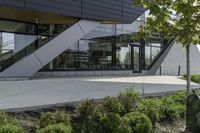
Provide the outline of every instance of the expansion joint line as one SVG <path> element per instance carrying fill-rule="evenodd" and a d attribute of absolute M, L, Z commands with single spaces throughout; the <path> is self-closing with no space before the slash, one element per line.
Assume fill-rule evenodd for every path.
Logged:
<path fill-rule="evenodd" d="M 78 24 L 80 28 L 84 35 L 86 34 L 79 22 L 80 22 L 79 20 Z"/>
<path fill-rule="evenodd" d="M 36 58 L 41 65 L 41 66 L 45 66 L 44 65 L 39 58 L 35 53 L 33 53 Z"/>

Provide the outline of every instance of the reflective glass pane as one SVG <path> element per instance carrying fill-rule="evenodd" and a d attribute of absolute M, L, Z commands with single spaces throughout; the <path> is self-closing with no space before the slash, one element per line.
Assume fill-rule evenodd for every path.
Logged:
<path fill-rule="evenodd" d="M 118 44 L 117 49 L 117 69 L 131 69 L 131 50 L 130 45 L 126 45 Z"/>
<path fill-rule="evenodd" d="M 145 66 L 146 66 L 150 65 L 151 61 L 151 47 L 145 46 Z"/>
<path fill-rule="evenodd" d="M 139 72 L 140 70 L 140 48 L 138 47 L 133 47 L 133 67 L 134 71 L 133 69 L 134 72 Z"/>

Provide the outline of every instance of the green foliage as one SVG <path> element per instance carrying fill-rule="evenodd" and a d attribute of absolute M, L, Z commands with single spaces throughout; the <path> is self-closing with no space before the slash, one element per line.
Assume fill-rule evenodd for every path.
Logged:
<path fill-rule="evenodd" d="M 145 25 L 141 27 L 141 33 L 148 33 L 146 32 L 155 33 L 159 33 L 167 39 L 170 38 L 175 38 L 176 41 L 180 43 L 184 46 L 188 46 L 192 44 L 199 44 L 200 42 L 200 14 L 199 16 L 200 8 L 200 4 L 199 0 L 155 0 L 157 1 L 149 0 L 135 0 L 135 4 L 145 7 L 150 12 Z"/>
<path fill-rule="evenodd" d="M 16 118 L 10 116 L 6 113 L 2 112 L 0 112 L 0 125 L 10 124 L 14 125 L 18 125 L 18 123 L 16 119 Z"/>
<path fill-rule="evenodd" d="M 173 97 L 167 97 L 162 99 L 161 112 L 161 120 L 167 121 L 171 121 L 171 122 L 181 119 L 185 117 L 186 107 L 187 106 L 183 105 L 180 103 L 174 101 Z"/>
<path fill-rule="evenodd" d="M 75 132 L 80 133 L 108 133 L 106 132 L 113 133 L 130 133 L 131 129 L 129 125 L 124 124 L 121 119 L 120 114 L 123 110 L 122 105 L 116 100 L 118 99 L 107 97 L 103 103 L 103 105 L 94 103 L 94 101 L 90 101 L 88 100 L 82 103 L 78 109 L 79 114 L 78 112 L 77 121 L 73 125 Z"/>
<path fill-rule="evenodd" d="M 17 125 L 10 124 L 7 124 L 0 126 L 0 133 L 24 133 L 24 131 L 22 127 Z"/>
<path fill-rule="evenodd" d="M 119 130 L 117 133 L 132 133 L 132 129 L 130 124 L 129 123 L 125 118 L 121 118 L 121 125 L 120 123 L 119 127 L 120 125 Z"/>
<path fill-rule="evenodd" d="M 191 76 L 191 80 L 196 83 L 200 84 L 200 75 L 198 74 L 193 75 Z M 184 77 L 182 78 L 187 79 L 187 75 L 186 74 L 182 76 Z"/>
<path fill-rule="evenodd" d="M 78 109 L 78 117 L 76 123 L 73 125 L 75 132 L 80 133 L 101 133 L 102 131 L 102 123 L 101 123 L 104 116 L 103 107 L 101 105 L 97 105 L 94 101 L 91 101 L 87 100 L 80 105 Z"/>
<path fill-rule="evenodd" d="M 117 98 L 109 97 L 108 97 L 104 99 L 103 104 L 104 109 L 106 112 L 110 112 L 114 113 L 121 114 L 124 112 L 124 108 Z"/>
<path fill-rule="evenodd" d="M 186 92 L 180 92 L 175 94 L 174 94 L 170 96 L 167 97 L 170 98 L 174 101 L 172 102 L 183 105 L 187 105 L 186 104 L 187 97 Z"/>
<path fill-rule="evenodd" d="M 62 124 L 57 124 L 49 125 L 44 128 L 38 130 L 36 133 L 72 133 L 72 129 L 71 126 L 67 125 L 65 125 L 61 123 Z"/>
<path fill-rule="evenodd" d="M 57 124 L 62 123 L 66 125 L 70 125 L 70 116 L 63 112 L 57 112 L 51 113 L 53 112 L 49 112 L 45 113 L 41 113 L 40 120 L 40 127 L 42 127 L 42 128 L 48 125 Z"/>
<path fill-rule="evenodd" d="M 118 99 L 122 106 L 123 106 L 124 110 L 124 114 L 134 111 L 137 111 L 142 99 L 141 95 L 138 93 L 133 90 L 135 89 L 127 89 L 126 91 L 119 94 Z"/>
<path fill-rule="evenodd" d="M 133 113 L 126 114 L 123 118 L 125 123 L 129 124 L 131 128 L 132 132 L 133 133 L 152 133 L 153 131 L 151 120 L 144 114 L 142 113 L 133 112 Z"/>
<path fill-rule="evenodd" d="M 161 100 L 159 99 L 154 99 L 150 98 L 152 99 L 144 99 L 142 102 L 141 106 L 141 110 L 144 114 L 148 116 L 151 121 L 154 128 L 155 128 L 156 124 L 160 119 L 160 111 L 161 113 L 160 107 L 162 104 Z"/>
<path fill-rule="evenodd" d="M 108 113 L 106 114 L 105 114 L 102 120 L 102 122 L 103 132 L 108 133 L 120 133 L 121 118 L 120 118 L 119 114 L 112 113 Z"/>
<path fill-rule="evenodd" d="M 118 115 L 120 114 L 110 113 L 106 113 L 103 118 L 102 121 L 102 126 L 103 128 L 102 133 L 132 133 L 132 131 L 131 127 L 128 122 L 127 122 Z"/>
<path fill-rule="evenodd" d="M 200 84 L 200 75 L 192 75 L 191 78 L 192 81 L 196 83 Z"/>

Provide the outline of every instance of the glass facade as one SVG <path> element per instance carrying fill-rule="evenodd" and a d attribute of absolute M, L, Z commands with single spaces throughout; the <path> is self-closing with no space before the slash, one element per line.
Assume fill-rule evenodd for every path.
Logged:
<path fill-rule="evenodd" d="M 142 40 L 134 40 L 134 36 L 137 32 L 139 27 L 144 23 L 144 15 L 138 20 L 130 24 L 102 24 L 96 27 L 93 31 L 82 38 L 76 43 L 71 47 L 64 52 L 43 68 L 41 71 L 64 71 L 87 70 L 130 70 L 134 72 L 141 72 L 142 69 L 147 69 L 158 56 L 161 51 L 165 48 L 163 41 L 160 37 L 153 37 L 145 42 Z M 47 43 L 51 39 L 53 38 L 71 25 L 71 24 L 60 25 L 34 24 L 1 20 L 0 21 L 0 69 L 3 70 L 11 64 L 17 61 L 23 57 L 32 53 Z"/>
<path fill-rule="evenodd" d="M 69 27 L 74 23 L 58 25 L 56 24 L 36 24 L 20 22 L 16 22 L 5 20 L 0 20 L 0 32 L 1 36 L 0 43 L 0 70 L 2 71 L 25 56 L 29 55 L 44 45 L 50 40 Z"/>
<path fill-rule="evenodd" d="M 161 40 L 156 40 L 158 41 L 152 40 L 152 42 L 147 42 L 145 45 L 145 66 L 143 67 L 147 68 L 148 68 L 148 67 L 155 59 L 159 54 L 163 48 L 163 41 Z"/>
<path fill-rule="evenodd" d="M 77 42 L 79 43 L 74 44 L 74 47 L 67 50 L 58 57 L 43 69 L 47 71 L 50 70 L 62 71 L 69 70 L 67 71 L 76 70 L 132 70 L 135 72 L 141 72 L 141 69 L 147 69 L 154 60 L 159 54 L 163 48 L 163 42 L 160 38 L 156 40 L 155 39 L 151 39 L 144 43 L 145 44 L 133 40 L 134 34 L 126 34 L 124 35 L 108 36 L 89 39 L 82 39 Z M 145 60 L 143 64 L 141 60 Z"/>

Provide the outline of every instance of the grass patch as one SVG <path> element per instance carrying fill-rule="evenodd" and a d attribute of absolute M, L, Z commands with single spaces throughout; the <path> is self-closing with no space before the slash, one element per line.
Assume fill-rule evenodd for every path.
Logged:
<path fill-rule="evenodd" d="M 191 76 L 191 81 L 196 83 L 199 84 L 200 84 L 200 74 L 196 74 Z M 187 77 L 187 75 L 182 76 L 184 77 L 185 80 Z"/>

